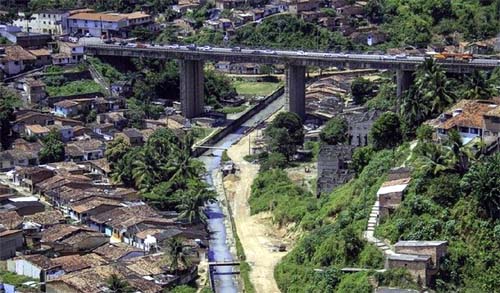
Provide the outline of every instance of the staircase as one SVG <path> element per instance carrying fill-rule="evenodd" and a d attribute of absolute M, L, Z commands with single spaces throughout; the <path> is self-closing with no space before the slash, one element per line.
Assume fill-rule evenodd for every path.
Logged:
<path fill-rule="evenodd" d="M 364 233 L 364 238 L 370 243 L 374 244 L 377 248 L 383 252 L 384 256 L 390 255 L 395 253 L 389 245 L 383 241 L 378 239 L 374 235 L 374 230 L 378 224 L 379 214 L 379 201 L 377 200 L 374 204 L 370 213 L 367 228 Z"/>

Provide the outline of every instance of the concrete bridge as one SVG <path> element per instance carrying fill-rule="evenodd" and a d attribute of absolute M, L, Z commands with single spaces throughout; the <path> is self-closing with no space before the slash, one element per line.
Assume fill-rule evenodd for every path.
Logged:
<path fill-rule="evenodd" d="M 426 60 L 424 56 L 357 54 L 272 50 L 242 49 L 201 47 L 196 48 L 185 46 L 170 45 L 165 46 L 155 45 L 145 45 L 138 47 L 134 44 L 123 46 L 112 44 L 92 44 L 84 46 L 86 55 L 102 56 L 135 57 L 158 59 L 178 59 L 180 72 L 180 96 L 183 115 L 188 118 L 196 117 L 203 112 L 204 88 L 204 75 L 203 66 L 205 61 L 227 61 L 241 63 L 286 64 L 286 84 L 285 88 L 286 104 L 286 109 L 305 118 L 305 101 L 306 67 L 310 66 L 321 67 L 331 67 L 356 69 L 357 68 L 367 68 L 392 70 L 396 72 L 397 92 L 399 97 L 411 84 L 412 72 Z M 471 73 L 474 69 L 491 70 L 500 66 L 500 60 L 494 59 L 473 59 L 469 61 L 455 60 L 437 60 L 447 72 L 462 73 Z"/>

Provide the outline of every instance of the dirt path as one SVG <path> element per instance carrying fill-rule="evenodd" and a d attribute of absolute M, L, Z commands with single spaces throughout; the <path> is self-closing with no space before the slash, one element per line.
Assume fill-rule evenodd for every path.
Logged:
<path fill-rule="evenodd" d="M 280 237 L 279 232 L 272 228 L 269 214 L 263 213 L 258 215 L 250 216 L 250 209 L 247 201 L 250 195 L 251 189 L 251 185 L 258 172 L 259 166 L 246 162 L 243 158 L 248 152 L 248 134 L 229 149 L 227 153 L 240 169 L 239 174 L 228 176 L 225 180 L 225 186 L 234 215 L 233 214 L 238 234 L 246 255 L 247 261 L 252 267 L 250 278 L 257 292 L 268 293 L 280 292 L 274 279 L 273 274 L 275 266 L 287 252 L 275 252 L 271 251 L 272 245 L 278 243 Z M 250 137 L 254 138 L 256 133 L 252 132 Z"/>

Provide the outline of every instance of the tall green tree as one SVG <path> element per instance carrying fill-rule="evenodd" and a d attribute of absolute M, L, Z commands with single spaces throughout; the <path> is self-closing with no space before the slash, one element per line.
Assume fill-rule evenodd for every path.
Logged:
<path fill-rule="evenodd" d="M 471 99 L 489 99 L 497 94 L 497 90 L 494 85 L 492 80 L 488 79 L 487 75 L 485 72 L 474 70 L 471 74 L 467 76 L 465 84 L 465 89 L 463 95 L 464 98 Z"/>
<path fill-rule="evenodd" d="M 121 136 L 120 136 L 108 143 L 106 148 L 105 155 L 106 159 L 112 164 L 117 163 L 123 156 L 127 154 L 127 152 L 131 149 L 131 145 Z"/>
<path fill-rule="evenodd" d="M 385 112 L 375 121 L 369 133 L 369 138 L 374 149 L 378 150 L 386 148 L 393 148 L 402 142 L 402 134 L 400 126 L 400 121 L 398 115 L 392 112 Z"/>
<path fill-rule="evenodd" d="M 65 148 L 60 135 L 57 130 L 53 129 L 42 139 L 43 145 L 39 153 L 39 159 L 42 164 L 63 161 L 65 157 Z"/>
<path fill-rule="evenodd" d="M 466 173 L 462 180 L 461 186 L 469 195 L 476 199 L 483 212 L 491 219 L 500 219 L 500 154 L 496 153 L 495 155 L 486 158 L 482 161 L 472 166 L 468 173 Z"/>
<path fill-rule="evenodd" d="M 304 136 L 302 122 L 301 118 L 297 114 L 289 112 L 280 112 L 265 130 L 264 133 L 266 139 L 269 147 L 272 152 L 278 152 L 283 154 L 288 160 L 295 153 L 297 146 L 301 145 L 303 144 Z"/>
<path fill-rule="evenodd" d="M 17 95 L 6 87 L 0 86 L 0 137 L 1 149 L 5 149 L 8 147 L 10 134 L 11 134 L 11 121 L 15 119 L 14 111 L 16 107 L 21 106 L 21 101 Z"/>
<path fill-rule="evenodd" d="M 452 89 L 452 85 L 451 80 L 447 78 L 445 71 L 441 67 L 441 66 L 432 59 L 428 58 L 418 67 L 415 77 L 415 94 L 420 96 L 419 99 L 423 102 L 430 106 L 431 113 L 440 113 L 457 99 Z"/>
<path fill-rule="evenodd" d="M 180 237 L 172 237 L 165 242 L 167 255 L 168 255 L 169 261 L 170 270 L 175 274 L 184 268 L 186 268 L 191 265 L 191 262 L 188 254 L 186 245 L 184 243 L 184 239 Z"/>
<path fill-rule="evenodd" d="M 339 144 L 347 142 L 348 134 L 348 125 L 346 120 L 342 117 L 334 117 L 327 122 L 324 127 L 320 133 L 320 140 L 328 144 Z"/>
<path fill-rule="evenodd" d="M 185 191 L 181 191 L 182 193 L 181 197 L 181 202 L 177 208 L 180 212 L 179 218 L 186 219 L 190 223 L 195 224 L 200 222 L 205 223 L 207 218 L 205 213 L 204 208 L 207 203 L 214 202 L 216 197 L 215 193 L 207 188 L 207 184 L 200 180 L 189 179 L 187 183 L 187 187 Z"/>

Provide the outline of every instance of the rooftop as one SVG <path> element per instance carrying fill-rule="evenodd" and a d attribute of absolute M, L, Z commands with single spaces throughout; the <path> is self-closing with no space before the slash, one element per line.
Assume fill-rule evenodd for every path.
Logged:
<path fill-rule="evenodd" d="M 448 130 L 452 128 L 461 126 L 466 127 L 483 128 L 483 115 L 490 112 L 493 113 L 497 113 L 499 105 L 493 101 L 485 100 L 461 100 L 444 113 L 438 118 L 428 121 L 427 123 L 435 127 Z"/>
<path fill-rule="evenodd" d="M 417 262 L 428 261 L 431 259 L 431 256 L 427 255 L 421 255 L 403 254 L 389 254 L 387 257 L 388 260 L 405 261 Z"/>
<path fill-rule="evenodd" d="M 5 46 L 1 46 L 5 48 L 5 56 L 1 57 L 0 56 L 0 60 L 11 61 L 21 61 L 21 60 L 25 61 L 36 60 L 36 57 L 31 54 L 20 46 L 16 45 L 9 45 Z"/>
<path fill-rule="evenodd" d="M 112 261 L 116 261 L 120 259 L 130 253 L 135 252 L 141 253 L 144 251 L 140 249 L 123 243 L 116 243 L 110 244 L 112 243 L 108 244 L 105 244 L 95 249 L 93 252 L 103 257 Z"/>
<path fill-rule="evenodd" d="M 4 212 L 0 212 L 0 225 L 2 225 L 7 229 L 14 229 L 19 228 L 23 221 L 16 211 L 6 211 Z"/>
<path fill-rule="evenodd" d="M 39 224 L 44 226 L 48 225 L 52 225 L 59 224 L 60 222 L 65 220 L 65 218 L 63 214 L 57 210 L 49 210 L 51 211 L 46 211 L 32 215 L 28 216 L 25 216 L 25 221 L 27 221 Z"/>
<path fill-rule="evenodd" d="M 26 129 L 30 130 L 33 134 L 44 134 L 50 132 L 50 129 L 44 126 L 42 126 L 38 124 L 34 124 L 32 125 L 25 125 Z"/>
<path fill-rule="evenodd" d="M 84 12 L 80 13 L 77 13 L 72 15 L 68 17 L 68 19 L 83 20 L 102 21 L 113 22 L 117 22 L 121 21 L 126 20 L 126 17 L 122 15 L 111 14 L 99 13 L 95 13 Z"/>
<path fill-rule="evenodd" d="M 449 243 L 446 241 L 422 241 L 411 240 L 407 241 L 399 241 L 393 246 L 398 247 L 413 247 L 432 246 L 439 246 Z"/>
<path fill-rule="evenodd" d="M 80 104 L 76 102 L 71 100 L 62 100 L 62 101 L 55 103 L 54 104 L 55 107 L 67 108 L 74 107 L 79 105 Z"/>

